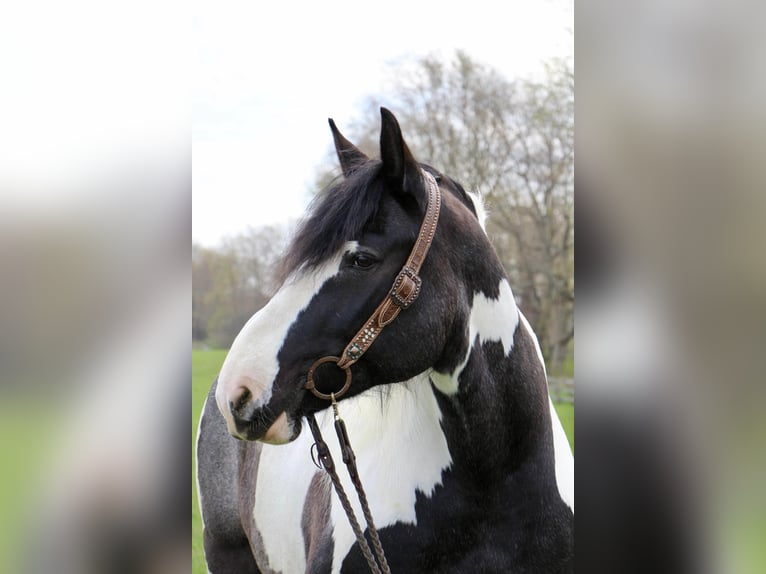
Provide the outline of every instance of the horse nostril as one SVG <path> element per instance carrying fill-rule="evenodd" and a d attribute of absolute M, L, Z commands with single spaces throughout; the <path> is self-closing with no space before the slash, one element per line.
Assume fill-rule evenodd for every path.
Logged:
<path fill-rule="evenodd" d="M 233 412 L 238 412 L 242 410 L 250 401 L 252 395 L 249 389 L 241 386 L 241 393 L 238 398 L 234 401 L 229 401 L 230 410 Z"/>

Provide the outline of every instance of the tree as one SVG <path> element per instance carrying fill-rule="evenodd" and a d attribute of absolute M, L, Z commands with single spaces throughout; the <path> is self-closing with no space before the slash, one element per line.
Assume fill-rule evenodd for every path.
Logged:
<path fill-rule="evenodd" d="M 194 243 L 192 249 L 192 341 L 205 341 L 208 336 L 208 322 L 209 312 L 207 304 L 207 293 L 211 291 L 213 282 L 210 258 L 214 253 Z"/>
<path fill-rule="evenodd" d="M 220 247 L 213 249 L 193 245 L 192 264 L 193 276 L 192 319 L 193 339 L 207 342 L 216 347 L 225 348 L 231 345 L 234 338 L 248 319 L 269 300 L 274 287 L 273 282 L 278 264 L 287 242 L 288 230 L 282 226 L 266 226 L 258 228 L 250 228 L 245 232 L 227 239 Z"/>
<path fill-rule="evenodd" d="M 457 52 L 453 60 L 446 63 L 434 57 L 425 57 L 395 69 L 394 90 L 385 97 L 369 97 L 360 122 L 354 122 L 348 131 L 360 148 L 373 155 L 377 152 L 378 109 L 382 104 L 394 110 L 402 125 L 408 144 L 417 158 L 437 167 L 461 182 L 467 189 L 482 192 L 490 212 L 488 232 L 510 276 L 518 302 L 537 332 L 544 354 L 553 370 L 565 356 L 573 339 L 574 282 L 573 277 L 573 242 L 574 75 L 568 62 L 556 61 L 549 64 L 545 81 L 508 80 L 495 71 L 476 62 L 463 52 Z M 326 170 L 317 177 L 318 182 L 328 182 Z"/>

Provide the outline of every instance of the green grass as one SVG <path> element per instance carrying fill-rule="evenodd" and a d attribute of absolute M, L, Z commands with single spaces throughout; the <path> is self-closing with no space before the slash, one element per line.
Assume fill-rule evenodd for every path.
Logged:
<path fill-rule="evenodd" d="M 24 562 L 29 560 L 28 552 L 34 545 L 30 539 L 32 528 L 39 528 L 43 525 L 35 523 L 48 509 L 40 504 L 51 491 L 53 478 L 51 472 L 62 464 L 56 464 L 60 457 L 61 442 L 54 440 L 62 428 L 72 424 L 56 405 L 33 392 L 34 388 L 28 394 L 0 389 L 2 396 L 0 402 L 0 510 L 0 572 L 20 572 Z"/>
<path fill-rule="evenodd" d="M 573 454 L 574 452 L 574 404 L 568 403 L 555 403 L 554 405 L 570 443 Z"/>
<path fill-rule="evenodd" d="M 555 369 L 549 370 L 549 376 L 574 378 L 574 357 L 573 353 L 569 353 L 564 359 L 561 364 Z"/>
<path fill-rule="evenodd" d="M 226 355 L 226 350 L 205 350 L 193 349 L 192 354 L 192 450 L 193 454 L 192 465 L 192 574 L 206 574 L 207 570 L 204 559 L 202 541 L 202 528 L 196 492 L 196 475 L 194 466 L 196 442 L 196 435 L 199 418 L 206 396 L 213 381 L 218 373 Z M 574 451 L 574 404 L 556 404 L 555 406 Z"/>

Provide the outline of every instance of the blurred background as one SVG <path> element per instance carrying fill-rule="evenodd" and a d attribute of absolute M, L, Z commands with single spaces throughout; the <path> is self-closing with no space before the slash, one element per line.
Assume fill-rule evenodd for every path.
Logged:
<path fill-rule="evenodd" d="M 189 343 L 191 296 L 189 261 L 191 226 L 191 14 L 181 2 L 104 3 L 84 0 L 62 3 L 34 0 L 0 7 L 0 356 L 0 573 L 189 572 L 189 413 L 191 400 Z"/>
<path fill-rule="evenodd" d="M 313 193 L 336 176 L 326 119 L 333 116 L 343 132 L 374 154 L 379 104 L 394 110 L 417 157 L 442 168 L 488 199 L 491 237 L 512 278 L 515 293 L 540 338 L 552 373 L 577 379 L 578 570 L 585 572 L 766 572 L 766 478 L 763 374 L 766 278 L 763 223 L 766 140 L 763 5 L 755 2 L 591 2 L 574 10 L 571 2 L 474 2 L 466 6 L 394 2 L 372 9 L 344 2 L 266 6 L 242 2 L 32 2 L 0 8 L 0 461 L 0 572 L 189 572 L 189 499 L 198 522 L 188 473 L 199 405 L 190 390 L 209 385 L 234 334 L 271 293 L 270 270 Z"/>
<path fill-rule="evenodd" d="M 577 417 L 578 569 L 590 572 L 765 572 L 766 462 L 764 455 L 764 318 L 766 288 L 764 152 L 766 148 L 766 77 L 763 73 L 765 40 L 758 23 L 763 21 L 764 5 L 751 2 L 595 2 L 578 7 L 575 20 L 577 65 L 576 136 Z"/>

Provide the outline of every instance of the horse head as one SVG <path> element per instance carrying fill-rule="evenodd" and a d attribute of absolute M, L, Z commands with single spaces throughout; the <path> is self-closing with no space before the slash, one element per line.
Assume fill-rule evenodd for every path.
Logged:
<path fill-rule="evenodd" d="M 505 275 L 476 214 L 481 209 L 456 181 L 427 165 L 417 162 L 404 140 L 399 124 L 391 112 L 381 108 L 380 159 L 370 159 L 342 135 L 330 120 L 343 178 L 319 195 L 293 240 L 284 261 L 284 280 L 272 300 L 252 317 L 238 334 L 224 363 L 217 382 L 216 401 L 231 434 L 238 438 L 280 444 L 294 440 L 300 434 L 302 417 L 330 406 L 320 395 L 343 392 L 340 401 L 378 387 L 384 392 L 387 385 L 399 383 L 424 372 L 453 373 L 469 352 L 468 327 L 474 292 L 496 289 Z M 419 271 L 420 284 L 417 299 L 400 313 L 357 361 L 343 370 L 335 360 L 317 362 L 324 357 L 339 357 L 381 302 L 388 296 L 418 237 L 429 203 L 429 185 L 437 186 L 441 201 L 433 241 Z M 317 396 L 306 388 L 308 373 L 319 392 Z"/>

